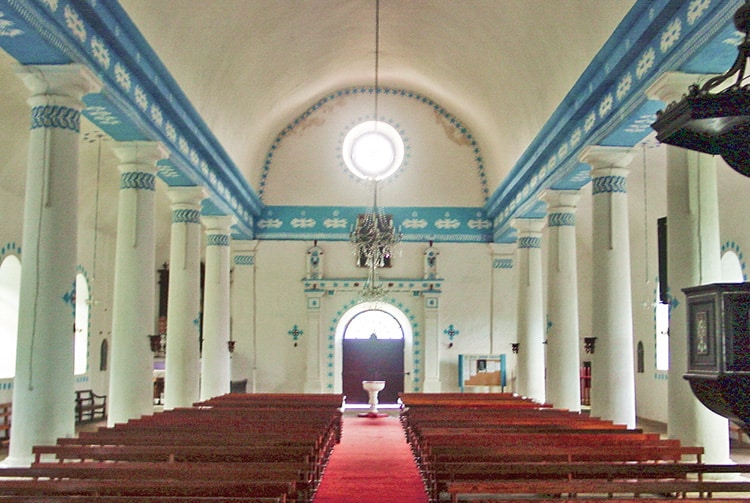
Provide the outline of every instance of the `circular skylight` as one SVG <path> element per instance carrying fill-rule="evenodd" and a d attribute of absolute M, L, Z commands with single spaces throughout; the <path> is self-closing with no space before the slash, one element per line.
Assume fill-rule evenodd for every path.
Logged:
<path fill-rule="evenodd" d="M 381 121 L 366 121 L 352 128 L 345 137 L 343 143 L 343 155 L 344 161 L 349 170 L 357 176 L 367 180 L 383 180 L 397 171 L 403 162 L 404 150 L 404 145 L 400 135 L 391 125 Z"/>

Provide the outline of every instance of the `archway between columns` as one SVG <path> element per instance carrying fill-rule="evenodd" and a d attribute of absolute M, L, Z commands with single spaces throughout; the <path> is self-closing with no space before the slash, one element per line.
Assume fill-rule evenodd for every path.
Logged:
<path fill-rule="evenodd" d="M 404 363 L 403 390 L 411 390 L 411 376 L 414 370 L 413 347 L 413 331 L 411 323 L 405 313 L 394 305 L 388 302 L 364 302 L 355 305 L 347 310 L 338 321 L 335 331 L 334 350 L 334 388 L 337 392 L 341 392 L 343 387 L 342 377 L 343 367 L 343 340 L 346 329 L 350 321 L 361 313 L 372 310 L 380 310 L 394 317 L 403 330 Z"/>

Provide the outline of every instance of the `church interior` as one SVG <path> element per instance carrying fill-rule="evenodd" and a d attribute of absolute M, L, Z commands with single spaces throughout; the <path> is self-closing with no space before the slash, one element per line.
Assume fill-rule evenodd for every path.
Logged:
<path fill-rule="evenodd" d="M 481 0 L 466 2 L 443 0 L 0 0 L 0 195 L 0 404 L 12 405 L 14 425 L 5 432 L 6 465 L 26 465 L 34 447 L 75 435 L 83 395 L 107 427 L 231 394 L 342 397 L 349 410 L 367 410 L 373 402 L 362 381 L 385 382 L 378 396 L 384 411 L 420 396 L 509 395 L 633 428 L 648 425 L 671 439 L 702 448 L 705 463 L 729 463 L 732 449 L 750 444 L 741 427 L 708 409 L 694 395 L 688 380 L 688 300 L 682 289 L 706 284 L 747 282 L 749 179 L 722 157 L 666 144 L 652 126 L 670 104 L 732 67 L 745 36 L 732 21 L 743 0 Z"/>

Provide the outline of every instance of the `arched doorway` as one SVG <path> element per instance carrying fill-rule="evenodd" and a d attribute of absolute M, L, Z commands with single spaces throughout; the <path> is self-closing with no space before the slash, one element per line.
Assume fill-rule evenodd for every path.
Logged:
<path fill-rule="evenodd" d="M 400 392 L 404 390 L 405 363 L 404 358 L 407 339 L 411 339 L 411 331 L 402 313 L 389 304 L 375 303 L 367 303 L 356 306 L 341 319 L 337 332 L 341 333 L 341 366 L 342 390 L 348 404 L 367 404 L 368 397 L 361 384 L 363 380 L 386 380 L 386 387 L 379 395 L 379 402 L 384 403 L 396 403 Z"/>

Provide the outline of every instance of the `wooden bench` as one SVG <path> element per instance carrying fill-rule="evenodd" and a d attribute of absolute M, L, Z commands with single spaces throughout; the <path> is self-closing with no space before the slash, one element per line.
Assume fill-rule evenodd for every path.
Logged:
<path fill-rule="evenodd" d="M 0 469 L 0 495 L 16 495 L 18 501 L 104 501 L 104 497 L 125 498 L 129 501 L 211 501 L 246 501 L 256 503 L 293 501 L 304 503 L 312 500 L 331 452 L 340 435 L 341 412 L 329 395 L 325 400 L 311 399 L 312 406 L 300 408 L 298 401 L 279 400 L 278 396 L 246 400 L 221 398 L 223 405 L 180 408 L 135 419 L 111 428 L 101 428 L 91 432 L 81 432 L 78 438 L 58 438 L 57 445 L 33 446 L 35 461 L 30 468 Z"/>
<path fill-rule="evenodd" d="M 304 409 L 312 407 L 338 408 L 342 407 L 345 397 L 340 394 L 317 394 L 295 393 L 268 393 L 260 394 L 230 393 L 203 401 L 194 403 L 194 406 L 199 407 L 211 406 L 213 407 L 230 406 L 259 407 L 278 406 L 287 409 Z"/>
<path fill-rule="evenodd" d="M 10 478 L 43 479 L 122 480 L 136 481 L 141 480 L 180 480 L 233 481 L 282 481 L 295 483 L 295 493 L 292 498 L 299 501 L 309 501 L 319 481 L 304 463 L 188 463 L 190 464 L 156 462 L 150 463 L 128 462 L 117 463 L 101 462 L 48 463 L 34 463 L 30 468 L 0 468 L 0 480 Z M 0 492 L 3 486 L 0 481 Z"/>
<path fill-rule="evenodd" d="M 694 493 L 698 498 L 709 497 L 715 493 L 735 493 L 735 497 L 740 497 L 741 493 L 750 493 L 750 481 L 737 482 L 733 481 L 662 480 L 632 480 L 610 481 L 598 479 L 575 479 L 571 480 L 473 481 L 447 482 L 447 490 L 452 503 L 475 500 L 474 495 L 482 494 L 482 501 L 498 500 L 503 501 L 509 497 L 518 498 L 533 498 L 568 495 L 574 497 L 619 495 L 631 498 L 637 498 L 643 495 L 672 495 L 673 498 Z M 650 498 L 643 501 L 651 501 Z"/>
<path fill-rule="evenodd" d="M 32 451 L 38 464 L 44 455 L 52 455 L 58 462 L 71 461 L 131 461 L 154 462 L 263 462 L 300 461 L 310 463 L 314 460 L 315 454 L 310 446 L 227 446 L 163 445 L 54 445 L 50 446 L 33 446 Z"/>
<path fill-rule="evenodd" d="M 609 481 L 627 479 L 649 480 L 660 479 L 688 479 L 703 480 L 703 474 L 733 474 L 750 472 L 750 465 L 708 464 L 686 462 L 659 463 L 585 462 L 557 463 L 531 462 L 514 463 L 500 462 L 484 462 L 468 463 L 443 463 L 435 466 L 436 479 L 431 482 L 433 495 L 446 491 L 449 483 L 464 481 L 472 482 L 533 479 L 560 480 L 587 479 L 603 479 Z"/>
<path fill-rule="evenodd" d="M 75 496 L 65 495 L 45 495 L 39 498 L 0 494 L 0 502 L 17 503 L 284 503 L 288 500 L 284 496 L 274 497 L 255 497 L 251 496 L 233 497 L 214 497 L 206 498 L 190 496 L 117 496 L 109 495 L 105 496 L 97 495 Z"/>
<path fill-rule="evenodd" d="M 75 391 L 75 406 L 76 422 L 91 421 L 98 419 L 106 419 L 106 402 L 107 396 L 95 394 L 91 389 Z"/>
<path fill-rule="evenodd" d="M 630 500 L 643 494 L 697 494 L 702 497 L 719 489 L 736 497 L 739 492 L 750 493 L 750 481 L 739 485 L 699 486 L 657 486 L 654 483 L 702 483 L 703 473 L 736 473 L 750 466 L 720 465 L 705 465 L 701 463 L 703 448 L 682 446 L 678 440 L 663 439 L 657 434 L 650 434 L 570 411 L 529 405 L 528 401 L 506 396 L 480 396 L 475 402 L 470 395 L 440 394 L 405 396 L 400 418 L 431 500 L 440 502 L 448 493 L 455 502 L 459 497 L 478 501 L 501 500 L 524 500 L 581 493 L 587 501 L 600 495 L 623 497 Z M 631 485 L 619 487 L 612 484 L 627 482 Z"/>
<path fill-rule="evenodd" d="M 8 402 L 9 403 L 0 403 L 0 444 L 4 444 L 9 442 L 10 438 L 11 419 L 12 413 L 11 411 L 12 407 L 12 403 Z"/>
<path fill-rule="evenodd" d="M 262 497 L 283 498 L 296 497 L 296 484 L 292 482 L 254 480 L 250 481 L 190 480 L 172 480 L 168 479 L 150 480 L 84 479 L 31 480 L 22 479 L 3 480 L 1 486 L 2 494 L 28 497 L 67 496 L 116 496 L 183 497 L 202 498 L 225 497 Z"/>

